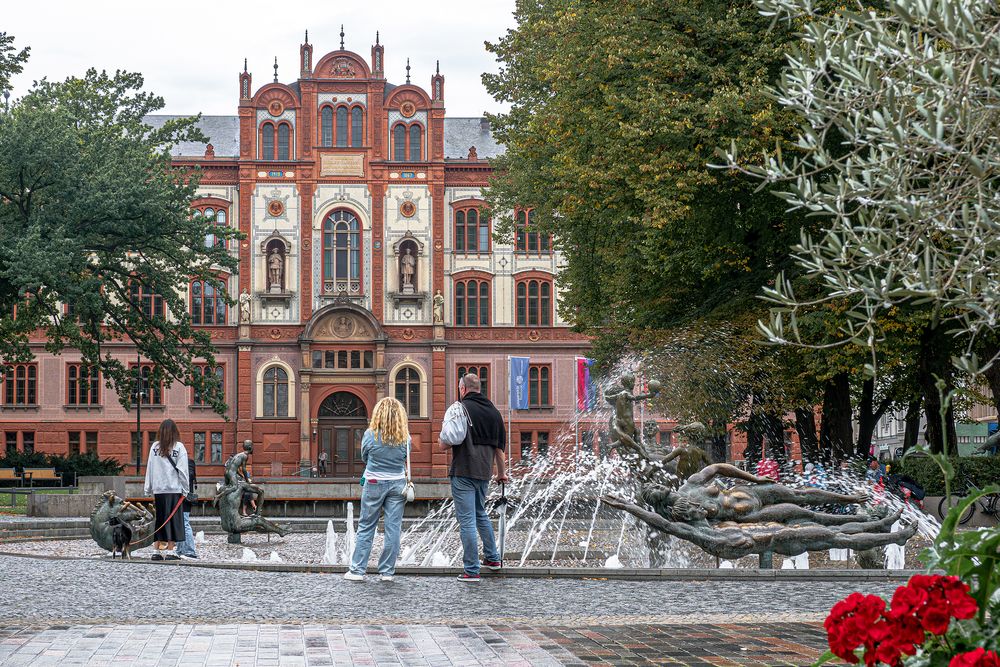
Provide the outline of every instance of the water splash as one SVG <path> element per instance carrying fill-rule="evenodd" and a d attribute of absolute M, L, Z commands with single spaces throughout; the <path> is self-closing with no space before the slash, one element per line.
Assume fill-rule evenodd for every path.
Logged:
<path fill-rule="evenodd" d="M 337 547 L 337 535 L 334 529 L 333 521 L 329 520 L 327 524 L 326 533 L 326 538 L 324 554 L 321 560 L 322 564 L 332 565 L 341 563 L 340 556 Z"/>

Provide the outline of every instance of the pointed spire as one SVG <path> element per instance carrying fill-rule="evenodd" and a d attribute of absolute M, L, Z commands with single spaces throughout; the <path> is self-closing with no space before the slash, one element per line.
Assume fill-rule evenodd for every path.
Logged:
<path fill-rule="evenodd" d="M 440 75 L 440 62 L 438 59 L 436 62 L 436 74 L 439 75 Z"/>
<path fill-rule="evenodd" d="M 246 57 L 244 60 L 244 72 L 247 72 L 248 70 L 248 61 Z"/>
<path fill-rule="evenodd" d="M 376 34 L 376 45 L 379 45 L 379 31 L 377 31 Z"/>
<path fill-rule="evenodd" d="M 278 83 L 278 65 L 277 58 L 275 55 L 273 68 L 274 70 L 274 83 Z"/>
<path fill-rule="evenodd" d="M 305 43 L 307 43 L 309 42 L 308 29 L 306 29 L 305 32 Z"/>
<path fill-rule="evenodd" d="M 411 68 L 410 64 L 410 60 L 411 59 L 407 58 L 406 73 L 406 83 L 410 85 L 410 72 Z"/>
<path fill-rule="evenodd" d="M 344 26 L 342 23 L 341 27 L 340 36 L 340 50 L 344 50 L 345 46 L 344 45 L 344 39 L 345 35 L 344 30 Z"/>

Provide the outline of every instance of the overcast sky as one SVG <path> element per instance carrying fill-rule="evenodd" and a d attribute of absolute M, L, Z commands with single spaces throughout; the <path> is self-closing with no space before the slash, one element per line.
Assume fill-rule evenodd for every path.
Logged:
<path fill-rule="evenodd" d="M 15 97 L 24 93 L 37 78 L 59 79 L 83 73 L 90 65 L 101 69 L 138 71 L 145 76 L 146 88 L 164 97 L 166 114 L 236 115 L 238 102 L 238 75 L 247 57 L 255 88 L 273 79 L 274 56 L 278 58 L 280 82 L 289 83 L 298 78 L 299 46 L 307 29 L 314 48 L 314 64 L 326 53 L 339 47 L 340 24 L 344 24 L 346 49 L 357 52 L 370 64 L 370 51 L 377 29 L 385 48 L 385 77 L 392 83 L 404 83 L 406 58 L 410 57 L 412 81 L 428 89 L 437 59 L 446 78 L 445 101 L 448 116 L 478 116 L 484 111 L 501 111 L 481 84 L 480 74 L 498 68 L 493 57 L 484 50 L 483 41 L 495 41 L 513 26 L 514 0 L 479 0 L 474 3 L 455 0 L 431 0 L 425 3 L 397 0 L 338 2 L 311 0 L 170 0 L 157 2 L 106 0 L 2 0 L 0 31 L 14 35 L 16 47 L 31 46 L 31 56 L 22 74 L 13 80 Z"/>

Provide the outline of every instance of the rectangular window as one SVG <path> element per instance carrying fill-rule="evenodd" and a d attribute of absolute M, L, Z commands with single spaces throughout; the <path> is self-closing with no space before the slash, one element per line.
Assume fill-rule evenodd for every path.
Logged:
<path fill-rule="evenodd" d="M 332 369 L 336 368 L 336 351 L 325 351 L 325 368 Z"/>
<path fill-rule="evenodd" d="M 368 369 L 373 368 L 373 351 L 363 351 L 363 362 L 364 368 Z"/>
<path fill-rule="evenodd" d="M 22 432 L 22 449 L 25 454 L 30 454 L 34 452 L 35 438 L 35 432 Z"/>
<path fill-rule="evenodd" d="M 86 450 L 88 454 L 93 454 L 96 456 L 98 453 L 98 432 L 86 432 L 85 435 Z"/>
<path fill-rule="evenodd" d="M 530 432 L 520 434 L 520 456 L 522 461 L 529 462 L 532 456 L 532 433 Z"/>
<path fill-rule="evenodd" d="M 131 432 L 130 437 L 130 461 L 134 462 L 139 460 L 139 454 L 141 447 L 141 442 L 137 438 L 137 432 Z"/>
<path fill-rule="evenodd" d="M 348 369 L 348 351 L 342 350 L 337 352 L 337 369 Z"/>
<path fill-rule="evenodd" d="M 221 432 L 211 432 L 210 439 L 211 437 L 211 463 L 222 463 L 223 435 Z"/>
<path fill-rule="evenodd" d="M 549 445 L 549 432 L 537 432 L 536 436 L 537 448 L 537 453 L 540 458 L 548 457 Z"/>
<path fill-rule="evenodd" d="M 323 352 L 315 351 L 312 354 L 312 368 L 323 368 Z"/>
<path fill-rule="evenodd" d="M 361 351 L 350 351 L 350 368 L 355 369 L 361 368 Z"/>
<path fill-rule="evenodd" d="M 81 444 L 80 437 L 80 432 L 70 431 L 68 434 L 68 454 L 73 455 L 80 454 L 80 448 Z"/>
<path fill-rule="evenodd" d="M 205 463 L 206 443 L 206 432 L 202 431 L 197 431 L 193 433 L 194 459 L 197 463 Z"/>
<path fill-rule="evenodd" d="M 9 455 L 13 454 L 17 452 L 17 432 L 11 432 L 9 431 L 5 433 L 5 446 L 6 454 Z"/>
<path fill-rule="evenodd" d="M 529 407 L 533 408 L 546 407 L 551 407 L 551 394 L 550 387 L 551 365 L 547 364 L 533 364 L 529 366 Z"/>

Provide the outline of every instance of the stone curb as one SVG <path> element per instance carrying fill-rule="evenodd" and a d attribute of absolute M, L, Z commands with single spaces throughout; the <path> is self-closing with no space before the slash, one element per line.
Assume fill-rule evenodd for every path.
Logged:
<path fill-rule="evenodd" d="M 483 578 L 538 578 L 649 581 L 770 581 L 897 582 L 904 583 L 919 570 L 824 570 L 694 569 L 654 569 L 624 568 L 618 569 L 567 567 L 515 567 L 494 572 L 483 570 Z M 343 574 L 347 568 L 343 565 L 325 565 L 259 562 L 234 562 L 230 563 L 187 561 L 170 561 L 156 562 L 136 559 L 132 561 L 116 561 L 128 566 L 191 567 L 262 572 L 328 574 Z M 456 576 L 461 572 L 461 568 L 400 566 L 396 570 L 397 576 Z M 0 556 L 5 556 L 46 560 L 95 560 L 71 557 L 13 553 L 0 551 Z M 113 562 L 108 558 L 101 558 L 100 562 Z"/>

